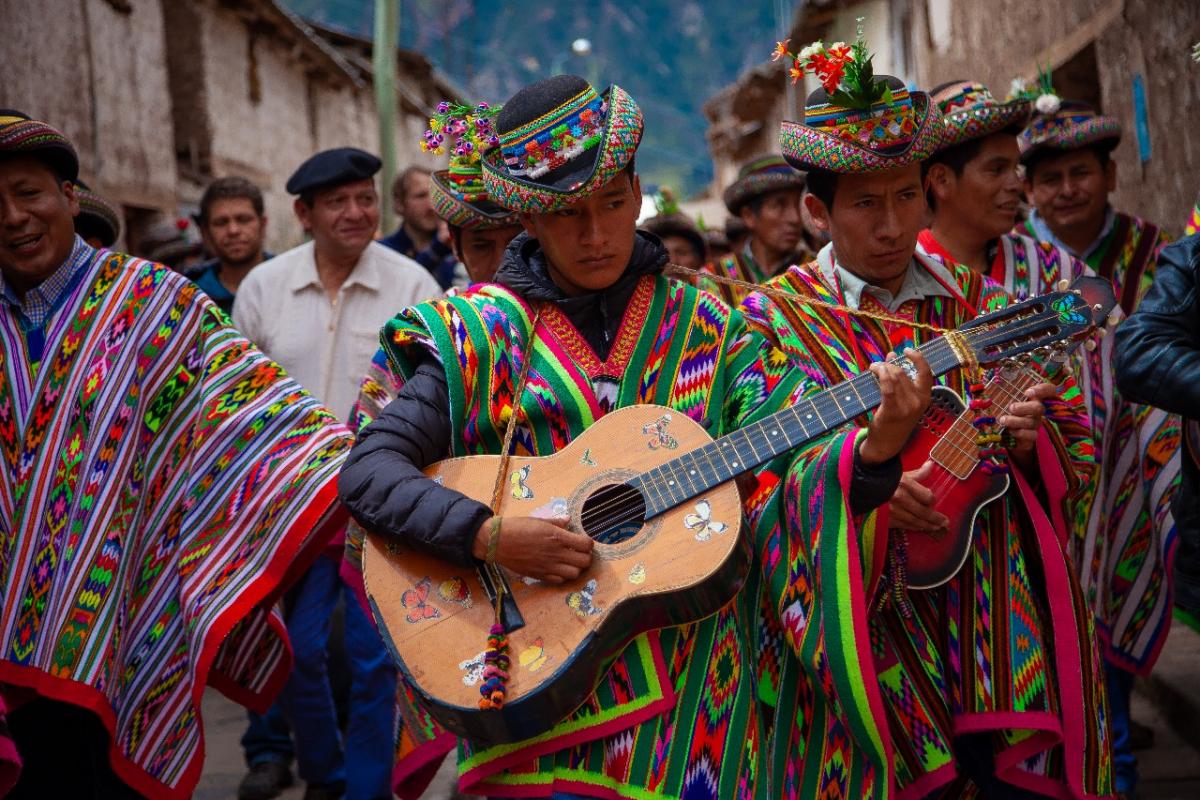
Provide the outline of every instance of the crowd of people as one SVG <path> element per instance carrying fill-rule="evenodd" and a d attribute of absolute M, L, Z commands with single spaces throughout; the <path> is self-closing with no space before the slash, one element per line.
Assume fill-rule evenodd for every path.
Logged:
<path fill-rule="evenodd" d="M 501 106 L 441 104 L 422 145 L 449 166 L 405 168 L 390 189 L 401 227 L 380 239 L 379 158 L 356 148 L 325 150 L 299 164 L 285 187 L 308 241 L 280 254 L 265 251 L 264 188 L 232 175 L 207 185 L 195 219 L 207 261 L 169 230 L 142 242 L 147 259 L 118 253 L 120 214 L 80 181 L 77 150 L 51 122 L 0 109 L 0 797 L 190 797 L 205 754 L 199 696 L 210 685 L 248 708 L 240 800 L 270 800 L 300 778 L 307 799 L 418 797 L 445 758 L 456 760 L 461 793 L 504 798 L 1135 797 L 1138 751 L 1153 739 L 1129 714 L 1133 679 L 1154 667 L 1176 604 L 1200 609 L 1200 531 L 1195 498 L 1200 449 L 1200 315 L 1195 307 L 1200 238 L 1171 242 L 1165 228 L 1112 207 L 1121 123 L 1040 87 L 999 100 L 977 81 L 952 81 L 924 93 L 870 69 L 828 70 L 839 59 L 869 59 L 861 43 L 775 52 L 820 79 L 799 120 L 781 123 L 779 152 L 750 159 L 723 195 L 728 223 L 706 231 L 662 191 L 658 214 L 639 223 L 643 192 L 634 162 L 644 119 L 629 93 L 562 74 L 524 87 Z M 447 456 L 554 453 L 615 408 L 655 402 L 724 436 L 865 372 L 874 376 L 882 402 L 873 412 L 755 467 L 742 493 L 751 574 L 735 598 L 713 616 L 639 635 L 616 656 L 583 706 L 538 737 L 498 744 L 458 738 L 440 726 L 399 671 L 365 600 L 361 567 L 367 534 L 467 567 L 498 566 L 534 582 L 571 585 L 588 577 L 596 542 L 563 519 L 510 516 L 425 474 Z M 1005 396 L 1006 377 L 963 367 L 936 377 L 917 348 L 1008 304 L 1053 291 L 1086 275 L 1110 280 L 1119 305 L 1117 334 L 1027 365 L 1028 388 Z M 1005 476 L 1008 489 L 974 515 L 970 548 L 957 574 L 937 587 L 909 587 L 907 552 L 952 524 L 931 460 L 907 470 L 901 460 L 938 384 L 969 403 L 973 465 Z M 501 651 L 490 662 L 487 702 L 502 704 L 509 672 L 524 668 Z"/>

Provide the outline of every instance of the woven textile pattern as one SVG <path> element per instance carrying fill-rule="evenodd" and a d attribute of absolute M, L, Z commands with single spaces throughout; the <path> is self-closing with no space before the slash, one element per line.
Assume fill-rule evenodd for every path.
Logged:
<path fill-rule="evenodd" d="M 825 124 L 804 124 L 784 120 L 779 131 L 782 152 L 789 162 L 801 169 L 821 169 L 837 173 L 859 173 L 885 170 L 920 162 L 933 153 L 941 143 L 943 132 L 941 116 L 924 93 L 915 93 L 909 99 L 912 108 L 882 108 L 878 116 L 860 119 L 855 114 L 843 119 L 843 110 L 829 109 Z"/>
<path fill-rule="evenodd" d="M 1126 401 L 1116 387 L 1112 373 L 1112 336 L 1102 338 L 1093 354 L 1081 349 L 1074 356 L 1098 454 L 1098 474 L 1072 508 L 1074 526 L 1071 549 L 1089 605 L 1095 614 L 1107 657 L 1126 669 L 1142 675 L 1150 671 L 1168 633 L 1172 606 L 1169 576 L 1177 532 L 1170 504 L 1181 478 L 1181 421 L 1177 416 Z M 1035 294 L 1082 273 L 1103 275 L 1113 281 L 1115 292 L 1128 314 L 1152 283 L 1158 252 L 1170 239 L 1155 226 L 1119 213 L 1111 231 L 1083 265 L 1066 254 L 1040 258 L 1041 266 L 1015 269 L 1005 277 L 1006 287 L 1017 296 Z M 1028 253 L 1062 252 L 1048 245 L 1033 243 L 1030 225 L 1002 241 L 1010 263 L 1036 262 Z"/>
<path fill-rule="evenodd" d="M 465 229 L 481 229 L 501 227 L 518 224 L 519 220 L 515 213 L 488 214 L 471 202 L 466 200 L 446 184 L 446 171 L 439 171 L 431 177 L 430 200 L 435 212 L 449 224 Z"/>
<path fill-rule="evenodd" d="M 49 325 L 46 356 L 35 373 L 24 359 L 23 335 L 8 315 L 0 316 L 0 452 L 6 464 L 0 486 L 0 571 L 4 593 L 0 609 L 0 680 L 96 710 L 114 738 L 114 767 L 124 780 L 144 795 L 174 798 L 190 797 L 199 776 L 202 732 L 199 716 L 200 690 L 207 682 L 241 703 L 264 708 L 285 681 L 289 665 L 281 620 L 272 609 L 285 575 L 310 560 L 345 516 L 336 510 L 335 477 L 351 437 L 325 410 L 228 325 L 227 318 L 192 284 L 164 267 L 102 251 L 95 254 L 88 275 Z"/>
<path fill-rule="evenodd" d="M 1121 138 L 1122 129 L 1118 119 L 1090 114 L 1060 114 L 1048 116 L 1036 116 L 1020 134 L 1018 140 L 1023 155 L 1037 149 L 1046 148 L 1061 150 L 1072 150 L 1108 140 Z"/>
<path fill-rule="evenodd" d="M 608 362 L 600 363 L 573 330 L 554 323 L 539 326 L 532 346 L 529 387 L 516 405 L 510 387 L 528 336 L 533 309 L 497 285 L 476 287 L 454 298 L 418 305 L 390 322 L 384 333 L 395 373 L 410 374 L 421 350 L 435 350 L 448 367 L 455 454 L 497 451 L 508 414 L 519 413 L 518 451 L 550 453 L 578 434 L 601 412 L 591 382 L 596 375 L 615 375 L 619 381 L 616 406 L 652 402 L 671 406 L 695 420 L 707 422 L 714 436 L 742 426 L 817 388 L 774 356 L 763 359 L 762 340 L 746 331 L 740 317 L 710 295 L 661 277 L 644 279 L 629 307 Z M 756 666 L 750 648 L 762 586 L 776 586 L 781 597 L 791 578 L 793 538 L 781 535 L 777 488 L 791 472 L 782 458 L 763 469 L 764 480 L 746 503 L 757 552 L 778 551 L 767 566 L 755 570 L 739 598 L 709 620 L 637 638 L 614 663 L 596 691 L 580 710 L 542 738 L 481 751 L 461 743 L 459 768 L 466 790 L 498 795 L 547 796 L 553 791 L 578 791 L 611 797 L 744 798 L 772 796 L 759 776 L 762 738 L 756 695 Z M 819 470 L 823 489 L 849 465 L 845 436 L 834 436 L 802 449 L 792 468 L 799 478 Z M 845 493 L 830 485 L 828 503 L 844 509 Z M 830 755 L 829 780 L 837 784 L 836 757 Z M 814 654 L 826 646 L 822 637 L 812 637 Z M 860 708 L 848 687 L 846 705 Z M 625 330 L 633 330 L 632 345 L 624 345 Z M 862 733 L 860 722 L 844 727 Z M 834 680 L 827 691 L 840 691 Z"/>
<path fill-rule="evenodd" d="M 957 776 L 950 755 L 955 728 L 969 719 L 972 730 L 996 730 L 1008 744 L 997 744 L 997 763 L 1006 764 L 999 777 L 1056 792 L 1065 784 L 1075 793 L 1104 795 L 1109 792 L 1110 770 L 1105 709 L 1090 618 L 1060 542 L 1054 535 L 1044 537 L 1025 521 L 1021 494 L 1012 489 L 980 515 L 968 564 L 952 581 L 939 589 L 908 593 L 914 616 L 906 617 L 891 601 L 876 610 L 883 560 L 864 552 L 861 566 L 871 614 L 857 623 L 869 628 L 877 687 L 888 701 L 880 718 L 895 758 L 892 765 L 899 790 L 923 794 L 951 784 Z M 882 359 L 888 350 L 923 342 L 931 334 L 906 327 L 892 332 L 879 323 L 797 303 L 776 302 L 756 293 L 741 302 L 748 321 L 799 364 L 836 382 L 867 367 L 865 363 Z M 983 313 L 1007 302 L 1001 288 L 964 267 L 949 265 L 964 302 L 939 296 L 904 304 L 898 312 L 922 323 L 953 329 L 973 316 L 967 305 Z M 1050 453 L 1068 478 L 1092 469 L 1083 408 L 1073 383 L 1066 382 L 1062 402 L 1048 406 Z M 787 723 L 799 718 L 781 688 L 775 724 L 776 748 L 768 755 L 783 783 L 789 775 L 807 776 L 804 755 L 817 745 L 795 724 L 790 739 L 783 737 Z M 837 303 L 840 291 L 820 277 L 816 264 L 792 268 L 767 285 L 793 295 Z M 1027 761 L 1060 745 L 1070 754 L 1067 764 Z M 962 394 L 967 380 L 958 371 L 939 379 Z M 1047 596 L 1067 600 L 1046 607 Z M 784 675 L 800 668 L 784 661 Z M 822 565 L 809 565 L 810 575 Z"/>

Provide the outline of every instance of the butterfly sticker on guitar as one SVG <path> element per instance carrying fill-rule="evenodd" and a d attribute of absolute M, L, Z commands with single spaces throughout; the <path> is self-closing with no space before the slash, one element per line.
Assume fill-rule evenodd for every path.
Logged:
<path fill-rule="evenodd" d="M 696 540 L 701 542 L 708 541 L 713 533 L 722 534 L 728 529 L 728 525 L 711 519 L 711 504 L 706 500 L 700 500 L 695 506 L 696 513 L 686 515 L 684 519 L 684 525 L 690 530 L 694 531 Z"/>
<path fill-rule="evenodd" d="M 438 608 L 427 603 L 433 581 L 427 577 L 417 583 L 414 587 L 403 592 L 401 596 L 401 605 L 407 610 L 406 621 L 412 624 L 440 617 L 440 612 Z"/>

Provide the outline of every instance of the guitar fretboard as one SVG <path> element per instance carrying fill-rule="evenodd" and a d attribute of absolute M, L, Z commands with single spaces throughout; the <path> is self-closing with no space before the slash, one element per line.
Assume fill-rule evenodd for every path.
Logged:
<path fill-rule="evenodd" d="M 878 382 L 872 373 L 864 372 L 847 381 L 799 401 L 792 406 L 647 471 L 627 482 L 642 492 L 647 504 L 646 519 L 650 519 L 702 493 L 768 461 L 806 442 L 819 437 L 879 405 L 881 398 Z M 936 377 L 960 366 L 960 360 L 946 339 L 941 336 L 919 348 Z M 911 373 L 914 369 L 908 359 L 901 357 L 895 362 Z"/>

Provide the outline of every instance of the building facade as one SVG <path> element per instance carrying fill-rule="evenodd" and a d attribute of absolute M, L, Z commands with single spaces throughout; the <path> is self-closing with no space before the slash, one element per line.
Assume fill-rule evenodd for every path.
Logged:
<path fill-rule="evenodd" d="M 876 69 L 927 90 L 949 80 L 972 79 L 985 83 L 998 97 L 1006 95 L 1014 78 L 1035 79 L 1040 68 L 1051 69 L 1057 90 L 1064 98 L 1084 100 L 1122 121 L 1125 136 L 1113 156 L 1119 165 L 1113 202 L 1124 211 L 1144 216 L 1179 234 L 1200 187 L 1200 142 L 1190 131 L 1200 130 L 1200 65 L 1191 60 L 1191 46 L 1200 40 L 1200 3 L 1195 0 L 1060 0 L 1051 4 L 1029 0 L 810 0 L 798 4 L 789 34 L 794 51 L 813 40 L 852 40 L 856 18 L 863 17 L 868 41 L 876 55 Z M 732 181 L 739 163 L 763 152 L 778 152 L 778 129 L 781 118 L 799 119 L 809 85 L 789 90 L 785 64 L 766 60 L 771 43 L 764 43 L 764 62 L 719 91 L 704 108 L 709 120 L 708 140 L 714 163 L 713 197 Z"/>
<path fill-rule="evenodd" d="M 294 169 L 312 153 L 331 147 L 354 146 L 378 153 L 379 128 L 372 82 L 370 43 L 311 26 L 272 0 L 0 0 L 6 34 L 0 41 L 0 106 L 17 108 L 60 127 L 80 150 L 83 180 L 123 208 L 126 247 L 136 249 L 139 235 L 161 219 L 187 219 L 195 210 L 204 186 L 218 176 L 243 175 L 262 187 L 268 216 L 267 247 L 279 252 L 304 240 L 283 185 Z M 397 160 L 400 166 L 422 159 L 417 143 L 431 108 L 457 91 L 419 54 L 401 51 L 398 58 Z M 390 203 L 388 187 L 380 187 L 383 200 Z"/>

